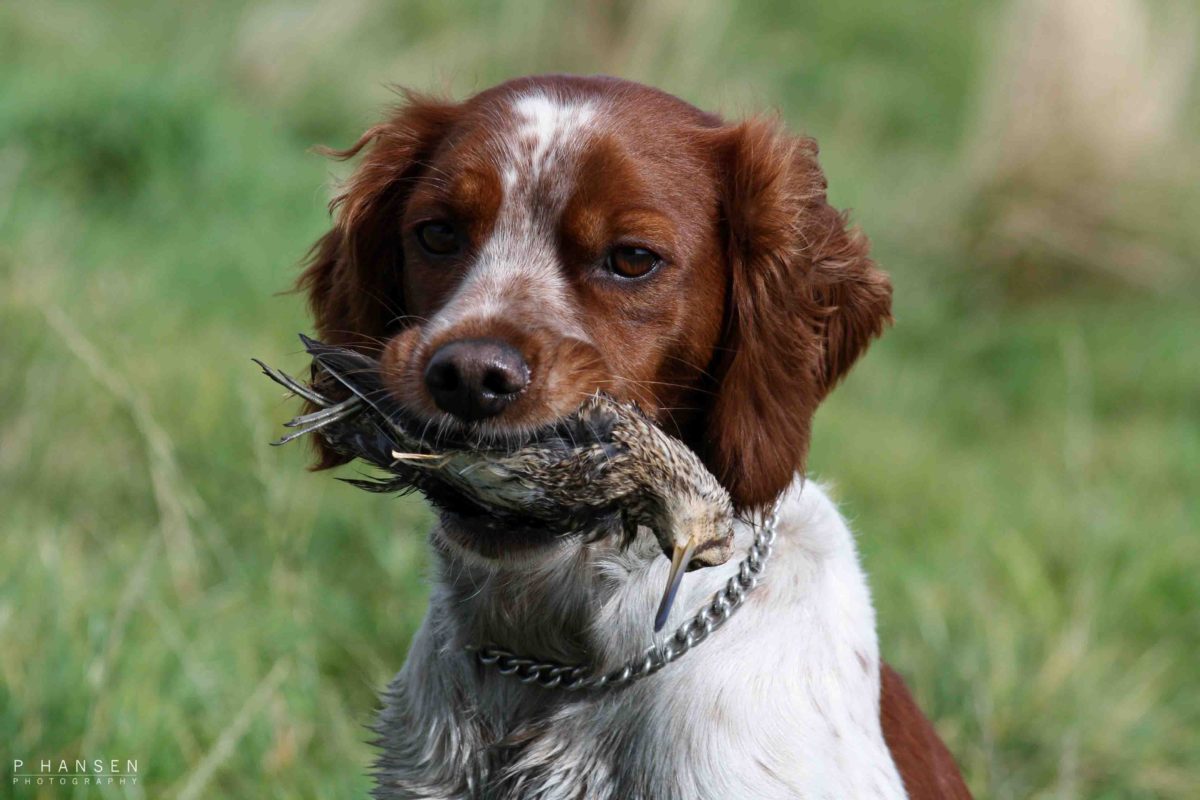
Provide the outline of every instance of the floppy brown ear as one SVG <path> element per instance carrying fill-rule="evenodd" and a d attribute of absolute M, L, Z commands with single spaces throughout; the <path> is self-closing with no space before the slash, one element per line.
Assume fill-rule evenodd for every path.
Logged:
<path fill-rule="evenodd" d="M 401 217 L 412 183 L 457 117 L 459 105 L 406 92 L 405 102 L 389 119 L 367 130 L 351 148 L 326 153 L 342 161 L 364 153 L 364 158 L 330 206 L 334 227 L 314 244 L 296 287 L 306 293 L 318 339 L 328 343 L 351 347 L 368 352 L 381 350 L 386 339 L 406 324 L 402 286 L 403 255 L 400 233 Z M 318 450 L 317 469 L 344 464 L 348 459 L 326 448 L 318 437 L 311 437 Z"/>
<path fill-rule="evenodd" d="M 868 241 L 855 229 L 848 228 L 846 216 L 826 203 L 826 180 L 816 161 L 817 148 L 814 140 L 789 136 L 771 121 L 751 120 L 722 131 L 718 146 L 722 165 L 723 210 L 728 228 L 729 287 L 725 338 L 718 348 L 716 395 L 707 421 L 705 455 L 708 465 L 729 489 L 738 509 L 760 508 L 772 502 L 804 468 L 814 412 L 821 401 L 890 319 L 891 284 L 868 257 Z"/>

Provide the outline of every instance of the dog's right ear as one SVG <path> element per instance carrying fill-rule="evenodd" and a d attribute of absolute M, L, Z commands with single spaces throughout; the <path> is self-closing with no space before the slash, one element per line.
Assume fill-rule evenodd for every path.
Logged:
<path fill-rule="evenodd" d="M 407 92 L 403 103 L 387 120 L 367 130 L 349 149 L 322 151 L 342 161 L 364 153 L 363 159 L 329 207 L 335 224 L 310 250 L 305 268 L 296 287 L 306 294 L 318 338 L 325 342 L 372 352 L 381 350 L 386 339 L 403 326 L 406 312 L 402 289 L 403 252 L 399 226 L 411 187 L 460 113 L 460 105 Z M 314 467 L 321 470 L 350 460 L 326 448 L 315 436 L 319 453 Z"/>

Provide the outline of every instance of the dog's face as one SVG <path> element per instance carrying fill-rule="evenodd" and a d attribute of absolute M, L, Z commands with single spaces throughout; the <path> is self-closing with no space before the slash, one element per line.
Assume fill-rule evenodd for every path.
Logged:
<path fill-rule="evenodd" d="M 697 451 L 743 509 L 768 504 L 803 466 L 815 406 L 888 320 L 891 286 L 866 257 L 866 244 L 825 201 L 825 185 L 811 140 L 792 138 L 763 120 L 731 125 L 653 89 L 610 78 L 542 77 L 508 82 L 458 105 L 413 97 L 390 119 L 368 132 L 342 156 L 366 155 L 337 202 L 338 224 L 319 243 L 303 279 L 321 338 L 380 353 L 388 384 L 400 402 L 435 431 L 464 427 L 496 436 L 542 426 L 574 410 L 585 397 L 599 390 L 637 403 Z M 325 466 L 339 460 L 325 452 Z"/>
<path fill-rule="evenodd" d="M 405 310 L 413 324 L 389 340 L 383 357 L 393 389 L 405 405 L 440 427 L 470 425 L 498 433 L 541 427 L 572 411 L 597 389 L 639 404 L 673 426 L 701 407 L 701 383 L 720 333 L 726 291 L 713 163 L 689 138 L 703 118 L 659 97 L 650 106 L 538 89 L 497 92 L 469 102 L 431 156 L 424 177 L 416 182 L 398 221 L 404 266 L 400 277 Z"/>

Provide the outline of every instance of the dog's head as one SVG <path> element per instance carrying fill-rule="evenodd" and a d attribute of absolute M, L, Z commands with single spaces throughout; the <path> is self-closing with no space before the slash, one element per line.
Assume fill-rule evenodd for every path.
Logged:
<path fill-rule="evenodd" d="M 787 134 L 772 120 L 729 123 L 654 89 L 616 79 L 555 76 L 513 80 L 457 104 L 411 94 L 394 114 L 337 155 L 363 159 L 335 202 L 336 224 L 318 243 L 302 279 L 321 339 L 380 355 L 391 392 L 434 431 L 465 426 L 495 437 L 544 425 L 572 411 L 597 389 L 638 404 L 696 450 L 743 510 L 768 505 L 804 466 L 814 409 L 889 319 L 891 285 L 867 258 L 867 243 L 828 202 L 814 141 Z M 343 459 L 323 451 L 320 466 L 332 466 Z"/>

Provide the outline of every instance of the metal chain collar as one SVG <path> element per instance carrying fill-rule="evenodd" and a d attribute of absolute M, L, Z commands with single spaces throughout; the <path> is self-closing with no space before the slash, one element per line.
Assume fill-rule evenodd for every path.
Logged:
<path fill-rule="evenodd" d="M 711 600 L 661 644 L 652 643 L 643 653 L 610 672 L 597 674 L 590 665 L 569 665 L 523 657 L 497 646 L 467 647 L 482 665 L 494 668 L 502 675 L 512 676 L 522 683 L 570 691 L 597 690 L 622 687 L 653 674 L 680 658 L 728 620 L 744 603 L 747 596 L 757 587 L 773 550 L 780 505 L 778 500 L 761 523 L 757 524 L 754 539 L 737 571 Z"/>

